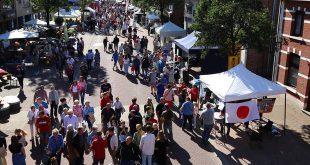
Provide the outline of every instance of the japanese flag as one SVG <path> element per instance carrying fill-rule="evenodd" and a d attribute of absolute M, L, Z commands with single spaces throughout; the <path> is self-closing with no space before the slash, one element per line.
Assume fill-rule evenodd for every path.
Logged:
<path fill-rule="evenodd" d="M 225 119 L 226 123 L 240 123 L 249 121 L 257 119 L 259 119 L 259 114 L 258 110 L 257 101 L 255 100 L 250 100 L 252 101 L 248 101 L 240 103 L 226 103 L 226 108 Z"/>

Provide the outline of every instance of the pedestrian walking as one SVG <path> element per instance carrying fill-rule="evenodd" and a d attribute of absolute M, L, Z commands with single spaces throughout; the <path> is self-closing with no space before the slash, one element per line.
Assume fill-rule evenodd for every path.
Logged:
<path fill-rule="evenodd" d="M 102 132 L 98 131 L 97 133 L 96 131 L 96 137 L 94 137 L 92 141 L 90 147 L 91 152 L 92 150 L 93 156 L 93 165 L 99 165 L 97 164 L 103 165 L 106 156 L 105 155 L 105 148 L 107 148 L 108 144 L 107 139 L 102 137 Z"/>
<path fill-rule="evenodd" d="M 182 128 L 183 132 L 187 123 L 188 120 L 189 130 L 192 131 L 192 122 L 194 107 L 193 103 L 191 101 L 190 97 L 187 97 L 186 100 L 185 104 L 184 102 L 180 110 L 183 115 L 183 121 Z"/>
<path fill-rule="evenodd" d="M 49 160 L 48 164 L 52 163 L 51 162 L 51 159 L 56 158 L 57 162 L 58 165 L 61 165 L 61 156 L 63 151 L 64 145 L 64 143 L 63 136 L 59 134 L 59 132 L 57 128 L 53 129 L 52 134 L 49 138 L 49 140 L 47 148 L 48 152 Z"/>
<path fill-rule="evenodd" d="M 151 126 L 147 125 L 145 129 L 146 131 L 146 133 L 142 136 L 139 147 L 141 149 L 142 155 L 142 165 L 152 165 L 152 157 L 154 153 L 155 147 L 155 142 L 156 138 L 155 138 L 154 134 L 151 133 Z"/>
<path fill-rule="evenodd" d="M 16 135 L 13 135 L 11 138 L 11 143 L 8 148 L 9 148 L 9 150 L 12 154 L 12 161 L 13 165 L 26 165 L 26 160 L 25 162 L 26 156 L 25 150 L 23 146 L 23 145 L 19 143 L 18 138 Z"/>
<path fill-rule="evenodd" d="M 172 126 L 172 122 L 174 118 L 174 115 L 171 109 L 168 104 L 169 103 L 165 103 L 165 112 L 164 110 L 161 116 L 161 120 L 163 120 L 163 130 L 166 138 L 168 138 L 170 142 L 173 142 L 173 135 Z"/>
<path fill-rule="evenodd" d="M 74 82 L 73 80 L 72 86 L 71 84 L 69 91 L 70 89 L 70 93 L 72 97 L 72 99 L 73 101 L 78 100 L 79 100 L 80 92 L 81 92 L 81 88 L 78 83 L 79 82 L 75 80 Z"/>
<path fill-rule="evenodd" d="M 210 103 L 207 103 L 206 106 L 202 112 L 201 117 L 201 118 L 203 122 L 203 128 L 202 141 L 204 144 L 208 143 L 209 137 L 214 125 L 214 109 L 212 108 Z"/>
<path fill-rule="evenodd" d="M 78 85 L 80 88 L 80 94 L 81 100 L 81 104 L 84 106 L 85 95 L 87 90 L 87 82 L 82 75 L 81 77 L 80 75 L 80 79 L 78 81 Z"/>
<path fill-rule="evenodd" d="M 48 98 L 49 99 L 50 107 L 50 112 L 51 118 L 54 118 L 54 116 L 56 120 L 57 116 L 57 111 L 59 100 L 59 96 L 58 91 L 56 91 L 54 86 L 53 85 L 49 88 L 51 88 L 51 92 L 50 90 Z"/>
<path fill-rule="evenodd" d="M 91 48 L 89 51 L 88 49 L 88 53 L 87 53 L 85 58 L 87 62 L 88 70 L 92 70 L 92 65 L 94 57 L 95 56 Z"/>

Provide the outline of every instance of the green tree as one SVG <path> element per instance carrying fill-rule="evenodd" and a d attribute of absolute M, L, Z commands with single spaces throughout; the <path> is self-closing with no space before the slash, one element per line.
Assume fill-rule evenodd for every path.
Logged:
<path fill-rule="evenodd" d="M 3 4 L 6 5 L 13 5 L 14 4 L 14 0 L 3 0 Z"/>
<path fill-rule="evenodd" d="M 58 11 L 59 8 L 62 7 L 68 3 L 68 0 L 31 0 L 32 5 L 34 10 L 37 11 L 44 11 L 46 15 L 46 20 L 48 28 L 49 27 L 50 17 L 49 17 L 51 13 Z"/>
<path fill-rule="evenodd" d="M 136 6 L 141 8 L 144 12 L 147 11 L 152 10 L 150 9 L 155 9 L 160 11 L 160 16 L 162 22 L 164 19 L 165 10 L 167 9 L 169 5 L 173 5 L 173 4 L 178 2 L 178 0 L 134 0 L 133 2 Z"/>
<path fill-rule="evenodd" d="M 256 49 L 260 51 L 270 49 L 270 41 L 273 35 L 273 27 L 268 10 L 264 8 L 260 0 L 207 0 L 205 1 L 200 1 L 197 7 L 195 15 L 195 22 L 191 29 L 201 32 L 198 36 L 199 38 L 198 43 L 199 45 L 220 46 L 223 51 L 233 56 L 238 54 L 243 47 Z"/>

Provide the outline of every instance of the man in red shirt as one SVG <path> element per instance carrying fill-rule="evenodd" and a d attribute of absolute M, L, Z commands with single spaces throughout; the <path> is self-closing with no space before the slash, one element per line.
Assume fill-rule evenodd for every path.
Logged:
<path fill-rule="evenodd" d="M 101 110 L 106 107 L 107 103 L 111 103 L 111 101 L 108 93 L 107 92 L 103 92 L 105 93 L 102 93 L 101 101 L 100 102 Z"/>
<path fill-rule="evenodd" d="M 97 132 L 97 136 L 93 138 L 90 148 L 92 150 L 93 154 L 93 165 L 97 165 L 99 163 L 101 165 L 105 164 L 104 163 L 105 157 L 105 148 L 107 148 L 107 140 L 104 138 L 102 138 L 102 133 L 103 132 L 99 131 Z"/>
<path fill-rule="evenodd" d="M 129 107 L 129 112 L 131 112 L 131 110 L 135 110 L 137 112 L 139 112 L 139 105 L 135 102 L 137 102 L 137 98 L 135 96 L 132 100 L 132 103 Z M 135 109 L 134 108 L 135 105 Z"/>
<path fill-rule="evenodd" d="M 42 112 L 39 112 L 39 117 L 36 122 L 37 132 L 39 133 L 40 139 L 40 144 L 46 145 L 48 144 L 48 140 L 50 131 L 50 122 L 51 124 L 50 118 L 46 115 L 44 115 L 44 111 L 40 111 Z"/>
<path fill-rule="evenodd" d="M 191 88 L 189 93 L 190 93 L 192 103 L 193 102 L 197 102 L 199 95 L 198 87 L 195 85 L 194 84 L 192 88 Z"/>

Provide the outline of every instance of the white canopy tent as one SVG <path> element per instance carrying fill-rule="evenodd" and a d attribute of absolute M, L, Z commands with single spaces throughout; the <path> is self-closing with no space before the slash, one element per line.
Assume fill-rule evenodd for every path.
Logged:
<path fill-rule="evenodd" d="M 25 25 L 35 25 L 46 26 L 47 24 L 47 22 L 37 19 L 32 19 L 34 20 L 31 20 L 25 23 Z M 55 25 L 55 22 L 54 21 L 50 21 L 50 25 Z"/>
<path fill-rule="evenodd" d="M 33 32 L 22 30 L 14 30 L 9 32 L 8 32 L 0 35 L 0 39 L 4 40 L 17 39 L 33 38 L 37 38 L 39 37 L 39 33 L 35 32 Z"/>
<path fill-rule="evenodd" d="M 200 81 L 206 84 L 209 89 L 224 102 L 228 102 L 248 99 L 261 97 L 266 96 L 284 94 L 286 93 L 286 89 L 280 85 L 259 76 L 247 70 L 241 63 L 233 68 L 225 72 L 220 73 L 216 74 L 206 75 L 200 75 Z"/>
<path fill-rule="evenodd" d="M 176 45 L 181 48 L 181 49 L 187 53 L 189 53 L 191 49 L 192 50 L 201 50 L 204 48 L 201 46 L 195 46 L 196 43 L 198 39 L 199 38 L 195 35 L 199 32 L 195 32 L 195 31 L 185 37 L 180 39 L 176 39 L 175 41 L 175 45 Z"/>
<path fill-rule="evenodd" d="M 172 45 L 166 41 L 166 38 L 170 38 L 175 37 L 175 38 L 182 37 L 186 36 L 186 31 L 182 28 L 169 21 L 163 25 L 159 27 L 155 28 L 155 33 L 159 35 L 160 37 L 162 46 L 167 47 L 171 47 Z"/>
<path fill-rule="evenodd" d="M 280 85 L 268 80 L 253 73 L 247 69 L 241 64 L 240 64 L 227 71 L 221 73 L 208 75 L 200 75 L 200 81 L 216 95 L 221 101 L 225 102 L 229 102 L 250 99 L 257 98 L 265 96 L 277 95 L 281 94 L 285 94 L 285 100 L 284 129 L 285 131 L 286 109 L 286 88 Z"/>
<path fill-rule="evenodd" d="M 61 9 L 60 11 L 59 9 L 59 14 L 58 13 L 58 12 L 53 15 L 57 17 L 58 15 L 60 16 L 58 17 L 69 18 L 77 18 L 81 16 L 81 12 L 79 10 L 75 10 L 71 9 L 70 11 L 66 11 L 65 9 Z"/>
<path fill-rule="evenodd" d="M 169 21 L 170 22 L 168 22 L 161 26 L 156 28 L 155 31 L 156 33 L 160 35 L 160 37 L 164 38 L 165 37 L 182 37 L 186 36 L 186 31 L 182 28 Z"/>

